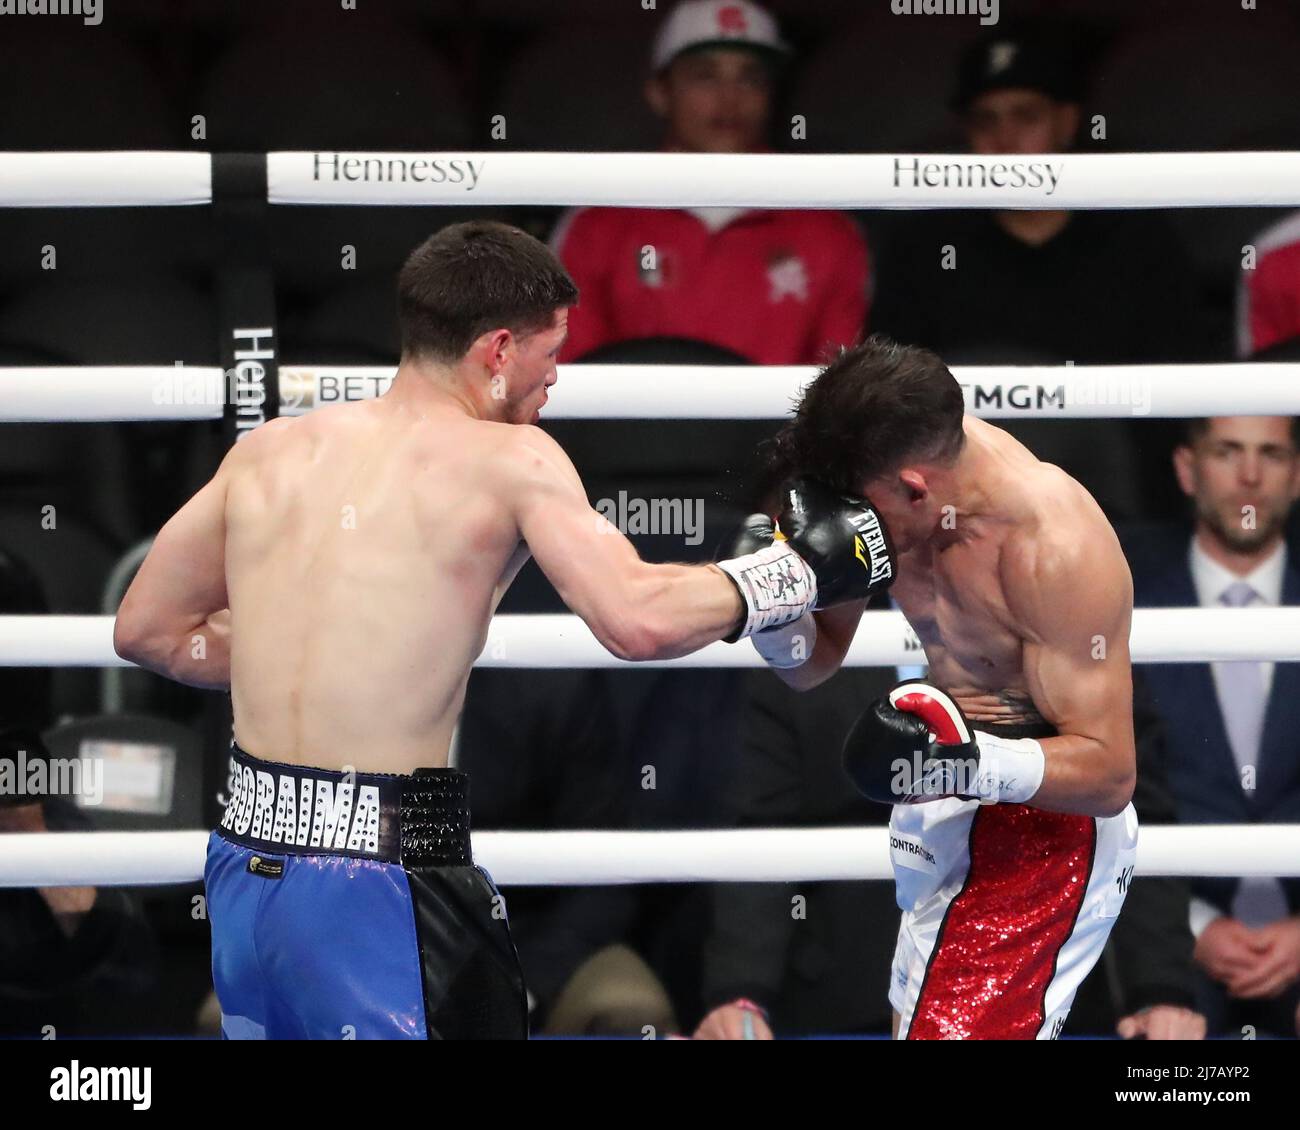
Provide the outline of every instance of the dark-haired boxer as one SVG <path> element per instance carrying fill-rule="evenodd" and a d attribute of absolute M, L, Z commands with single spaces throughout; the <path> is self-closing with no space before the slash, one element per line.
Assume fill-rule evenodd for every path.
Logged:
<path fill-rule="evenodd" d="M 414 251 L 398 279 L 403 358 L 390 390 L 379 399 L 269 423 L 238 442 L 214 477 L 164 526 L 122 604 L 114 633 L 118 654 L 183 682 L 231 690 L 236 740 L 227 813 L 210 840 L 206 873 L 215 983 L 227 1037 L 524 1037 L 527 1023 L 525 991 L 503 908 L 490 878 L 471 861 L 467 780 L 447 762 L 471 666 L 484 645 L 489 620 L 530 550 L 561 596 L 612 653 L 630 660 L 679 656 L 723 637 L 735 639 L 873 590 L 893 578 L 883 542 L 865 555 L 858 528 L 879 521 L 863 502 L 836 498 L 789 516 L 790 539 L 712 566 L 651 565 L 591 506 L 570 460 L 535 424 L 547 397 L 576 289 L 545 245 L 506 225 L 480 222 L 448 226 Z"/>
<path fill-rule="evenodd" d="M 1041 462 L 1004 431 L 964 414 L 963 391 L 940 360 L 929 352 L 874 339 L 842 353 L 810 386 L 775 447 L 781 465 L 869 499 L 886 522 L 899 556 L 893 596 L 924 647 L 930 671 L 925 685 L 906 685 L 867 709 L 845 744 L 845 767 L 866 796 L 894 805 L 889 836 L 902 921 L 889 996 L 897 1014 L 896 1033 L 907 1038 L 1051 1038 L 1058 1035 L 1080 982 L 1096 961 L 1124 899 L 1134 864 L 1138 821 L 1130 802 L 1135 776 L 1129 639 L 1132 581 L 1112 529 L 1088 493 L 1059 469 Z M 813 613 L 754 638 L 758 648 L 792 687 L 814 686 L 837 670 L 858 625 L 862 604 Z"/>

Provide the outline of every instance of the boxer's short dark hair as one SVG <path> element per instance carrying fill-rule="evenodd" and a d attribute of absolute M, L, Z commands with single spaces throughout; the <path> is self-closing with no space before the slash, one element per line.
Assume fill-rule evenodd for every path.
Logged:
<path fill-rule="evenodd" d="M 516 227 L 493 221 L 471 221 L 442 228 L 413 251 L 400 271 L 398 283 L 398 312 L 403 355 L 453 363 L 460 360 L 483 332 L 504 327 L 523 338 L 551 326 L 556 310 L 576 303 L 579 291 L 560 262 L 546 245 Z"/>
<path fill-rule="evenodd" d="M 863 343 L 841 351 L 806 388 L 792 420 L 776 436 L 771 447 L 772 468 L 783 475 L 811 475 L 844 492 L 856 493 L 866 481 L 895 472 L 911 460 L 948 461 L 959 455 L 963 444 L 964 398 L 959 384 L 937 354 L 921 348 L 902 345 L 876 334 Z"/>

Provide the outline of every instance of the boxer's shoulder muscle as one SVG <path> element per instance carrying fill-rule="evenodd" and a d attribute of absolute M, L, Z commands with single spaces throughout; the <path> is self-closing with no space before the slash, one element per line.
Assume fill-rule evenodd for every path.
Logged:
<path fill-rule="evenodd" d="M 285 417 L 270 420 L 242 436 L 225 455 L 217 476 L 225 481 L 227 489 L 224 502 L 227 520 L 239 517 L 244 511 L 243 503 L 262 494 L 262 488 L 269 472 L 291 456 L 291 449 L 296 448 L 296 440 L 301 430 L 299 419 Z"/>
<path fill-rule="evenodd" d="M 1015 563 L 1015 552 L 1029 553 L 1045 562 L 1060 560 L 1063 565 L 1074 561 L 1080 568 L 1099 563 L 1123 561 L 1118 539 L 1103 512 L 1087 490 L 1064 471 L 1052 464 L 1039 463 L 1024 484 L 1023 498 L 1025 505 L 1005 546 L 1012 554 L 1011 563 Z"/>
<path fill-rule="evenodd" d="M 227 454 L 227 460 L 237 467 L 248 467 L 259 461 L 284 453 L 288 444 L 300 434 L 303 418 L 281 417 L 273 419 L 242 435 Z"/>
<path fill-rule="evenodd" d="M 1063 488 L 1053 511 L 1050 497 L 1041 517 L 1014 530 L 1003 542 L 998 563 L 999 577 L 1010 614 L 1032 639 L 1034 626 L 1056 621 L 1061 616 L 1078 623 L 1080 630 L 1098 631 L 1130 616 L 1132 605 L 1132 580 L 1114 531 L 1086 492 L 1068 480 L 1083 498 L 1071 497 L 1074 492 Z"/>
<path fill-rule="evenodd" d="M 509 491 L 517 504 L 522 505 L 537 496 L 544 496 L 557 489 L 582 491 L 581 480 L 572 462 L 561 446 L 541 429 L 532 425 L 505 425 L 509 434 L 504 437 L 496 451 L 494 465 L 500 473 L 502 482 Z"/>

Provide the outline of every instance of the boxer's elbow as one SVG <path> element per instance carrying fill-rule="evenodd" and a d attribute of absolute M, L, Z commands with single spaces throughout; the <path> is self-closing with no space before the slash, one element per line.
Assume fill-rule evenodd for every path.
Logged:
<path fill-rule="evenodd" d="M 1101 815 L 1108 816 L 1118 816 L 1128 807 L 1132 800 L 1135 788 L 1135 778 L 1130 778 L 1121 786 L 1114 791 L 1107 806 L 1107 810 Z"/>
<path fill-rule="evenodd" d="M 630 626 L 618 625 L 619 626 L 593 627 L 597 639 L 605 649 L 618 659 L 630 662 L 644 661 L 652 658 L 650 642 L 641 636 Z"/>
<path fill-rule="evenodd" d="M 1105 818 L 1120 815 L 1132 801 L 1136 784 L 1136 771 L 1134 765 L 1130 764 L 1112 773 L 1100 795 L 1097 816 Z"/>
<path fill-rule="evenodd" d="M 663 567 L 636 562 L 636 567 L 627 571 L 610 590 L 612 598 L 589 625 L 602 645 L 620 660 L 641 662 L 674 658 L 692 649 L 690 624 L 674 601 L 671 579 L 663 576 Z"/>
<path fill-rule="evenodd" d="M 676 641 L 669 637 L 664 625 L 657 624 L 651 615 L 624 610 L 623 614 L 611 619 L 596 631 L 597 638 L 609 652 L 621 660 L 632 662 L 642 662 L 671 657 L 675 654 L 671 645 Z"/>
<path fill-rule="evenodd" d="M 140 663 L 148 650 L 149 636 L 143 624 L 128 614 L 121 612 L 115 617 L 112 640 L 114 651 L 119 658 L 132 663 Z"/>
<path fill-rule="evenodd" d="M 143 617 L 134 614 L 129 610 L 119 610 L 114 622 L 113 645 L 115 653 L 123 660 L 156 671 L 167 668 L 174 645 L 172 638 L 161 634 L 156 626 Z"/>

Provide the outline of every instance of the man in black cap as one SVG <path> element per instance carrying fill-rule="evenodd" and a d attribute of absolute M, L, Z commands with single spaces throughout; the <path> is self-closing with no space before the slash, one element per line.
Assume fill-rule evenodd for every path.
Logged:
<path fill-rule="evenodd" d="M 893 245 L 884 247 L 872 328 L 904 342 L 921 344 L 951 359 L 977 355 L 992 362 L 1001 349 L 1009 362 L 1034 353 L 1049 362 L 1103 363 L 1174 361 L 1187 356 L 1192 297 L 1180 247 L 1158 218 L 1120 211 L 1034 210 L 988 212 L 969 210 L 928 213 L 900 222 Z M 1062 153 L 1074 148 L 1082 123 L 1085 86 L 1081 55 L 1053 31 L 1024 24 L 1019 30 L 1000 30 L 977 41 L 961 60 L 951 107 L 957 113 L 971 152 L 988 155 Z"/>
<path fill-rule="evenodd" d="M 1192 273 L 1182 248 L 1161 216 L 1128 210 L 935 211 L 901 219 L 882 248 L 871 328 L 906 343 L 924 345 L 956 364 L 1135 364 L 1204 360 Z M 962 58 L 951 103 L 972 152 L 982 155 L 1066 153 L 1075 146 L 1084 117 L 1085 84 L 1081 53 L 1042 25 L 1023 25 L 980 38 Z M 1159 472 L 1176 437 L 1151 420 L 1128 422 L 1075 419 L 1064 432 L 1054 421 L 1024 421 L 1010 429 L 1022 442 L 1084 483 L 1113 520 L 1155 517 L 1178 508 L 1173 492 L 1155 487 L 1168 477 Z M 1116 408 L 1115 415 L 1143 416 L 1150 406 L 1136 403 Z"/>

